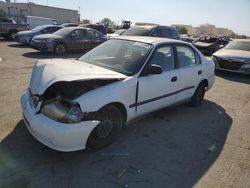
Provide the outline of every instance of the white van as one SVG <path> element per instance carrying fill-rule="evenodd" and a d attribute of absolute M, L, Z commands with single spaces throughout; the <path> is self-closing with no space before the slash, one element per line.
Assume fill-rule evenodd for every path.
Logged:
<path fill-rule="evenodd" d="M 58 25 L 55 19 L 48 18 L 42 17 L 30 16 L 26 16 L 26 21 L 25 19 L 26 25 L 29 29 L 32 29 L 38 26 L 43 25 Z"/>

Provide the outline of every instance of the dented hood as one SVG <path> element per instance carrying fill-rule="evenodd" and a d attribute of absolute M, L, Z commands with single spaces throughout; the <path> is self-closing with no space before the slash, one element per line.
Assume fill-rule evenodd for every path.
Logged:
<path fill-rule="evenodd" d="M 42 95 L 46 90 L 49 86 L 56 82 L 63 81 L 87 80 L 98 79 L 123 79 L 127 77 L 120 73 L 103 68 L 93 65 L 81 62 L 76 60 L 60 59 L 49 59 L 47 60 L 38 60 L 36 64 L 34 65 L 30 82 L 30 91 L 34 94 Z"/>

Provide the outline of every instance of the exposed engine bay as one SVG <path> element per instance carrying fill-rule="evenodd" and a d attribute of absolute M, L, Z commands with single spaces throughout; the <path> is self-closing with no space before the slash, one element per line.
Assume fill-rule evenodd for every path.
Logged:
<path fill-rule="evenodd" d="M 81 80 L 73 81 L 67 82 L 69 81 L 63 81 L 57 82 L 53 84 L 47 89 L 43 95 L 39 96 L 35 95 L 30 92 L 32 105 L 37 109 L 37 113 L 41 112 L 48 117 L 62 123 L 78 123 L 83 120 L 85 116 L 80 108 L 80 106 L 77 102 L 71 101 L 74 99 L 84 94 L 85 93 L 100 87 L 119 81 L 119 79 L 102 80 L 98 79 L 99 80 Z"/>

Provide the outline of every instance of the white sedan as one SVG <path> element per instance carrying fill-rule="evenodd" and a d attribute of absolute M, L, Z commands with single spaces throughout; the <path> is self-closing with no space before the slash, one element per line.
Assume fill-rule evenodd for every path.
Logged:
<path fill-rule="evenodd" d="M 34 66 L 29 87 L 24 93 L 21 99 L 24 121 L 31 134 L 38 140 L 44 144 L 56 150 L 63 151 L 73 151 L 87 148 L 88 147 L 96 149 L 106 146 L 112 142 L 120 129 L 124 125 L 133 119 L 159 109 L 181 103 L 188 102 L 193 106 L 201 105 L 205 92 L 211 88 L 214 83 L 215 77 L 214 72 L 215 66 L 213 61 L 205 58 L 196 48 L 189 44 L 182 41 L 152 37 L 126 37 L 124 36 L 111 39 L 90 51 L 77 60 L 56 59 L 46 60 L 39 60 Z"/>

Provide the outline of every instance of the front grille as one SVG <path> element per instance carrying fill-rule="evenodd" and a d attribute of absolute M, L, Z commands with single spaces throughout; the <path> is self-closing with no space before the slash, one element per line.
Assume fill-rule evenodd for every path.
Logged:
<path fill-rule="evenodd" d="M 233 70 L 237 70 L 241 68 L 241 66 L 245 63 L 241 62 L 231 61 L 224 60 L 220 60 L 218 61 L 221 68 Z"/>

